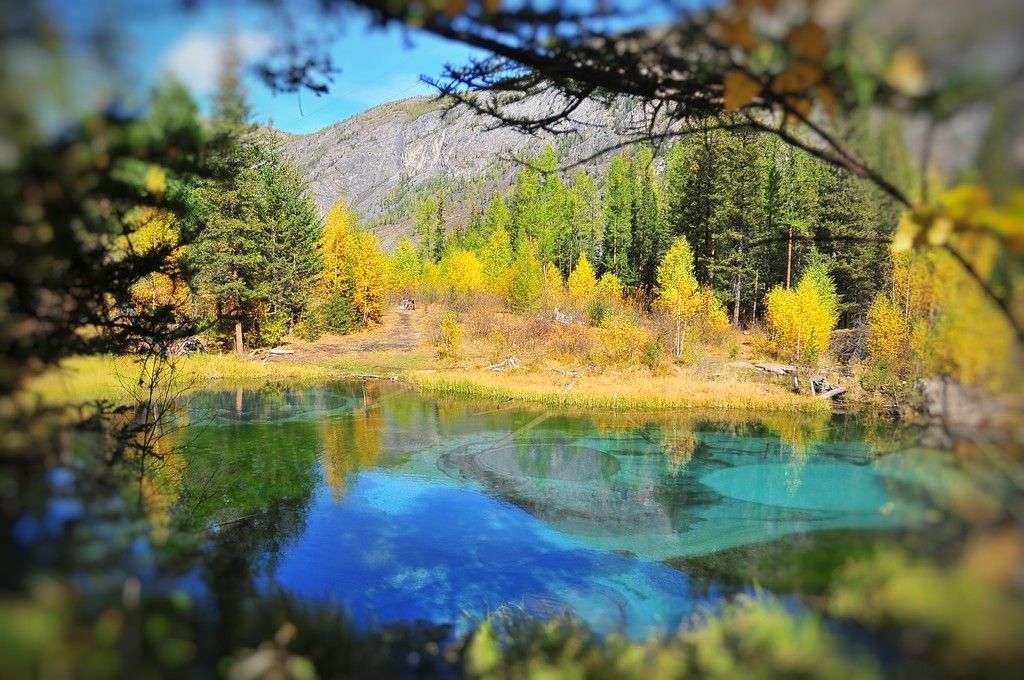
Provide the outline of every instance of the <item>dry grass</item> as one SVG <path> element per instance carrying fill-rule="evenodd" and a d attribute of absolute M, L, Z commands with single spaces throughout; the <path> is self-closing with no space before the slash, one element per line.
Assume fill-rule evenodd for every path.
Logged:
<path fill-rule="evenodd" d="M 734 376 L 705 380 L 682 373 L 658 377 L 641 371 L 620 371 L 586 375 L 578 379 L 546 371 L 526 371 L 498 372 L 476 369 L 448 369 L 441 371 L 407 371 L 402 377 L 417 388 L 431 393 L 467 395 L 490 399 L 511 399 L 544 404 L 609 409 L 746 409 L 768 411 L 807 412 L 828 412 L 832 406 L 826 401 L 795 394 L 775 385 L 746 381 Z"/>
<path fill-rule="evenodd" d="M 49 371 L 29 383 L 25 390 L 25 397 L 47 404 L 81 403 L 103 399 L 114 402 L 124 401 L 128 394 L 127 386 L 138 378 L 139 370 L 133 358 L 128 356 L 92 356 L 67 359 L 60 367 Z M 178 362 L 177 381 L 183 389 L 204 389 L 220 383 L 245 386 L 279 382 L 306 384 L 325 381 L 342 376 L 336 368 L 321 364 L 271 361 L 265 364 L 251 359 L 230 354 L 203 354 L 180 358 Z"/>

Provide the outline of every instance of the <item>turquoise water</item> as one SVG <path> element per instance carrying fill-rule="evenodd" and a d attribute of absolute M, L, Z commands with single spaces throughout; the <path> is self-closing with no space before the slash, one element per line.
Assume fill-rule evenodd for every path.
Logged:
<path fill-rule="evenodd" d="M 635 637 L 672 630 L 702 607 L 712 607 L 729 589 L 705 570 L 698 580 L 672 565 L 729 549 L 827 530 L 898 533 L 934 520 L 935 479 L 910 454 L 892 453 L 892 442 L 849 417 L 802 419 L 793 415 L 673 414 L 658 416 L 597 413 L 579 414 L 420 396 L 395 385 L 369 383 L 301 390 L 207 393 L 191 398 L 177 453 L 164 466 L 158 486 L 168 498 L 166 522 L 175 527 L 213 531 L 210 563 L 231 565 L 195 581 L 196 592 L 217 592 L 228 584 L 249 580 L 258 591 L 281 589 L 303 600 L 340 603 L 362 625 L 423 621 L 464 630 L 490 612 L 507 607 L 546 617 L 572 611 L 600 632 L 623 631 Z"/>

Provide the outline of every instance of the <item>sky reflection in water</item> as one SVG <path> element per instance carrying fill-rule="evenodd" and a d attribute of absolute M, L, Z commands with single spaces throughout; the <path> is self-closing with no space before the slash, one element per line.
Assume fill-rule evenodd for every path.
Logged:
<path fill-rule="evenodd" d="M 662 562 L 671 558 L 695 556 L 797 533 L 829 528 L 893 528 L 915 524 L 927 517 L 927 494 L 895 456 L 873 459 L 865 432 L 854 420 L 802 420 L 794 416 L 574 415 L 419 396 L 394 385 L 344 384 L 306 391 L 210 393 L 193 398 L 189 410 L 191 441 L 183 468 L 181 499 L 190 499 L 196 524 L 222 524 L 279 505 L 293 509 L 263 545 L 258 581 L 263 588 L 278 586 L 301 597 L 340 602 L 362 623 L 423 620 L 438 623 L 468 623 L 506 605 L 546 617 L 570 609 L 602 633 L 621 629 L 634 636 L 673 629 L 704 603 L 715 600 L 717 591 Z M 216 492 L 196 493 L 199 485 Z"/>

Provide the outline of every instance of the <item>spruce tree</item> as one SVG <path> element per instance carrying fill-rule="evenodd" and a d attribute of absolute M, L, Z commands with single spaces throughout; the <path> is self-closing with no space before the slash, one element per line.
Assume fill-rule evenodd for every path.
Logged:
<path fill-rule="evenodd" d="M 618 155 L 611 161 L 605 184 L 605 225 L 601 254 L 600 269 L 602 273 L 609 272 L 624 281 L 632 281 L 629 257 L 631 247 L 633 202 L 631 174 L 631 164 L 627 155 Z"/>
<path fill-rule="evenodd" d="M 633 212 L 630 257 L 630 269 L 634 276 L 636 285 L 648 289 L 652 288 L 656 282 L 657 266 L 667 246 L 667 240 L 663 227 L 663 221 L 659 210 L 653 161 L 653 153 L 645 146 L 638 154 L 633 164 L 636 192 Z"/>

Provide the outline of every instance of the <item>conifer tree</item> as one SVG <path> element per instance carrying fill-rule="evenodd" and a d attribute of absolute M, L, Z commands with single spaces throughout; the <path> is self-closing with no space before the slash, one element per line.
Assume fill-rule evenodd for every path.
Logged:
<path fill-rule="evenodd" d="M 600 194 L 593 178 L 581 169 L 573 178 L 567 190 L 565 212 L 565 217 L 561 226 L 558 249 L 558 262 L 563 274 L 568 275 L 580 256 L 584 256 L 589 262 L 596 262 L 602 231 L 602 212 Z"/>
<path fill-rule="evenodd" d="M 512 218 L 504 194 L 500 192 L 496 192 L 489 203 L 484 216 L 485 234 L 489 240 L 496 229 L 500 228 L 505 231 L 508 236 L 512 233 Z"/>
<path fill-rule="evenodd" d="M 254 321 L 257 305 L 268 297 L 271 288 L 265 274 L 267 266 L 266 232 L 252 211 L 259 188 L 257 168 L 263 159 L 262 151 L 253 138 L 244 88 L 239 74 L 240 58 L 231 41 L 213 99 L 211 122 L 216 138 L 214 163 L 222 180 L 208 180 L 197 192 L 198 206 L 203 226 L 189 251 L 188 267 L 200 298 L 212 305 L 214 321 L 226 320 L 232 322 L 234 348 L 237 354 L 243 353 L 245 328 Z"/>
<path fill-rule="evenodd" d="M 509 307 L 512 311 L 520 313 L 532 311 L 536 308 L 542 297 L 544 286 L 544 274 L 542 265 L 537 255 L 536 245 L 532 241 L 528 241 L 517 250 L 510 274 Z"/>
<path fill-rule="evenodd" d="M 655 285 L 657 267 L 667 245 L 656 192 L 653 159 L 653 154 L 649 148 L 643 147 L 633 162 L 636 190 L 631 233 L 630 271 L 634 273 L 636 285 L 649 289 Z"/>
<path fill-rule="evenodd" d="M 632 277 L 629 263 L 632 235 L 633 196 L 631 174 L 631 163 L 627 155 L 618 155 L 611 161 L 605 184 L 605 226 L 602 247 L 601 271 L 613 273 L 620 280 L 631 281 Z"/>

